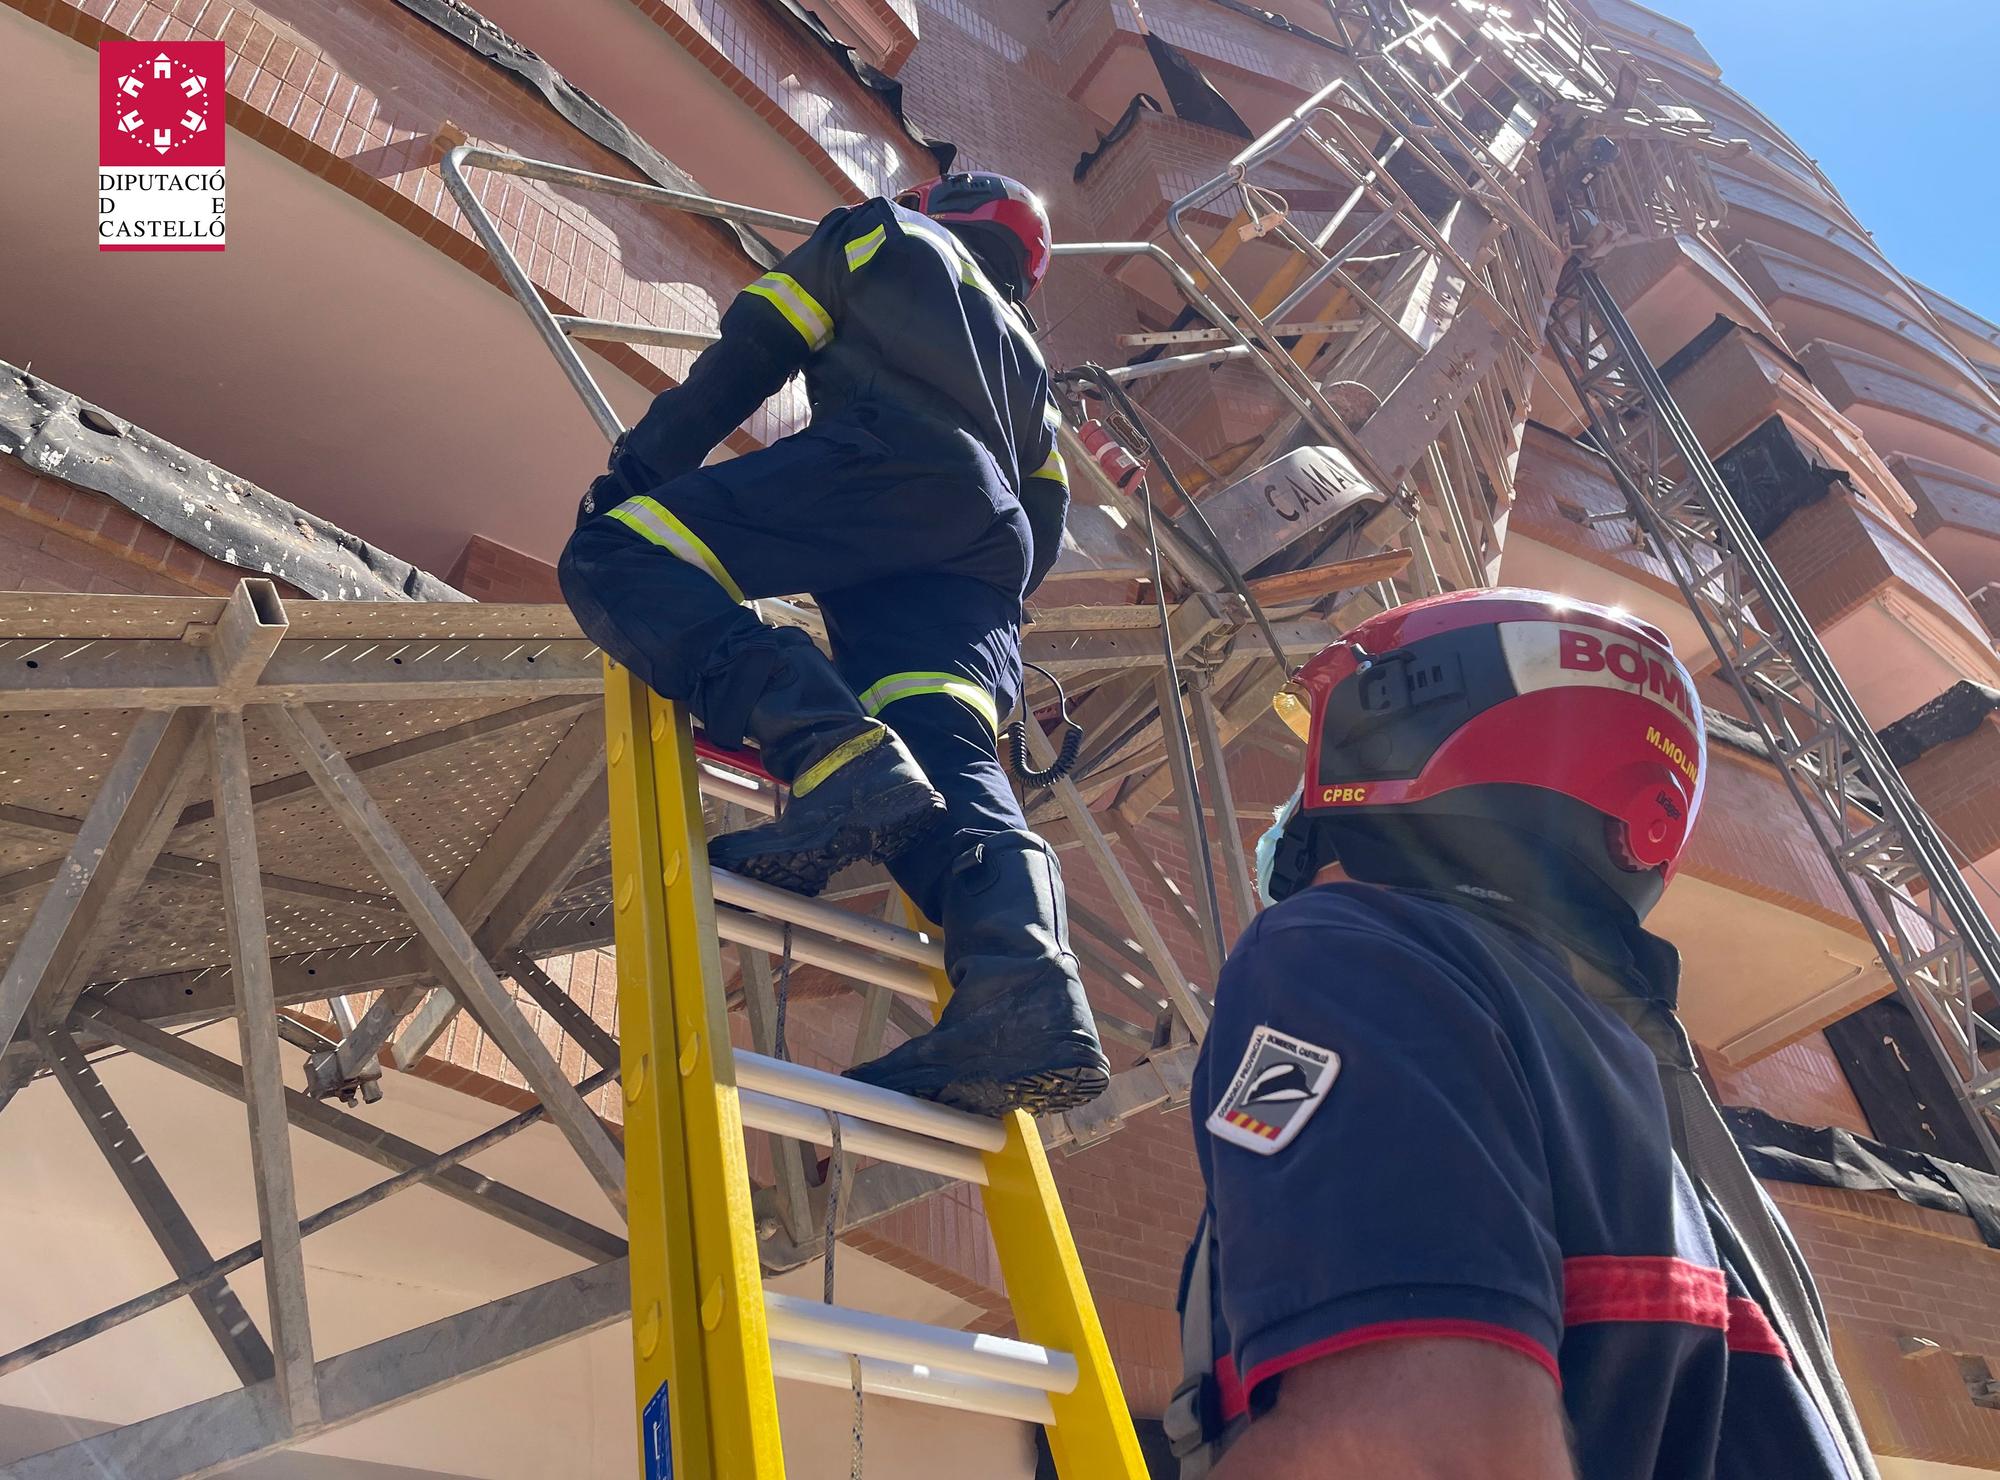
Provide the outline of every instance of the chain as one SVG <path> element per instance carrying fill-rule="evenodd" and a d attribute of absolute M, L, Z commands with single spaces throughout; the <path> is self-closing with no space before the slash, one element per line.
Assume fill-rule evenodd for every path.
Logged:
<path fill-rule="evenodd" d="M 836 1111 L 826 1110 L 831 1133 L 831 1147 L 826 1181 L 825 1258 L 823 1274 L 823 1303 L 830 1306 L 834 1303 L 836 1250 L 844 1164 L 840 1118 Z M 853 1403 L 850 1480 L 864 1480 L 864 1403 L 861 1359 L 857 1354 L 849 1353 L 850 1379 Z"/>

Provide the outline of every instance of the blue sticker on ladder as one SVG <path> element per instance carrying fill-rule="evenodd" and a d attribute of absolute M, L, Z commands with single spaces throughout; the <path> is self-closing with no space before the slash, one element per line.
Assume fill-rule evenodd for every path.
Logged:
<path fill-rule="evenodd" d="M 667 1407 L 668 1387 L 664 1381 L 642 1411 L 641 1420 L 644 1480 L 672 1480 L 673 1470 L 669 1417 Z"/>

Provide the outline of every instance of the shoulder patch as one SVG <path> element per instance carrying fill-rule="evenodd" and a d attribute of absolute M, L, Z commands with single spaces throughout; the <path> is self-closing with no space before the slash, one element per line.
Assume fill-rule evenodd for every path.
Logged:
<path fill-rule="evenodd" d="M 1255 1030 L 1226 1091 L 1205 1125 L 1213 1135 L 1262 1155 L 1275 1155 L 1293 1140 L 1323 1102 L 1340 1070 L 1339 1055 L 1262 1025 Z"/>

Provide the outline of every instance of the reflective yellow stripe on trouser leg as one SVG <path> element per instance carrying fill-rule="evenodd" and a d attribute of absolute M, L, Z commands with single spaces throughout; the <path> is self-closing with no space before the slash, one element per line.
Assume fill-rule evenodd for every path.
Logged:
<path fill-rule="evenodd" d="M 999 728 L 998 706 L 994 697 L 978 684 L 960 675 L 946 672 L 906 672 L 888 675 L 863 691 L 859 697 L 862 706 L 869 715 L 879 715 L 886 706 L 899 700 L 926 694 L 945 694 L 965 704 L 984 719 L 989 729 L 997 736 Z"/>
<path fill-rule="evenodd" d="M 706 572 L 727 592 L 732 601 L 741 602 L 745 599 L 741 589 L 705 542 L 659 502 L 651 497 L 641 496 L 630 499 L 608 511 L 607 516 L 624 524 L 651 542 L 664 548 L 681 560 Z"/>

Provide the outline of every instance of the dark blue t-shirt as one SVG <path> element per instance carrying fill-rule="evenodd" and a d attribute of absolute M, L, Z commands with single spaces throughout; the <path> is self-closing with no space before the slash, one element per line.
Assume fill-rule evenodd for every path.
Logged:
<path fill-rule="evenodd" d="M 1582 1480 L 1845 1480 L 1838 1454 L 1763 1311 L 1717 1251 L 1735 1242 L 1677 1163 L 1653 1054 L 1621 1018 L 1580 986 L 1557 948 L 1440 899 L 1366 884 L 1314 887 L 1263 914 L 1237 944 L 1218 983 L 1216 1014 L 1195 1071 L 1191 1109 L 1215 1233 L 1215 1371 L 1225 1418 L 1264 1411 L 1287 1368 L 1375 1341 L 1438 1336 L 1494 1342 L 1538 1362 L 1560 1380 Z"/>

